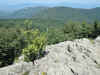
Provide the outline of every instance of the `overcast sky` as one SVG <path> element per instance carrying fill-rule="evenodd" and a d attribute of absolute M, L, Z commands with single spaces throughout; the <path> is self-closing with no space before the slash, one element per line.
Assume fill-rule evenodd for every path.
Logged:
<path fill-rule="evenodd" d="M 77 7 L 82 8 L 80 7 L 85 8 L 95 8 L 96 6 L 100 6 L 100 0 L 0 0 L 0 8 L 12 6 L 10 5 L 20 5 L 18 4 L 22 5 L 20 4 L 31 3 L 37 3 L 37 7 L 38 6 L 42 4 L 47 5 L 48 4 L 52 4 L 50 5 L 54 4 L 53 5 L 55 4 L 56 7 L 56 5 L 60 6 L 58 5 L 63 5 L 64 3 L 64 6 L 68 6 Z"/>

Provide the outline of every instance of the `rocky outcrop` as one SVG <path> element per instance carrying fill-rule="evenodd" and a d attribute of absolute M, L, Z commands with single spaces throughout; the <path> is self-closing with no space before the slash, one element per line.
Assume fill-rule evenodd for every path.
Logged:
<path fill-rule="evenodd" d="M 10 72 L 16 73 L 14 75 L 24 75 L 22 74 L 28 72 L 28 74 L 26 75 L 100 75 L 100 46 L 99 48 L 100 44 L 100 38 L 99 36 L 96 40 L 82 39 L 80 39 L 72 41 L 67 41 L 59 43 L 59 44 L 47 46 L 45 51 L 49 53 L 44 57 L 40 59 L 35 61 L 35 65 L 33 67 L 31 63 L 23 63 L 28 65 L 24 66 L 26 65 L 24 65 L 22 70 L 20 66 L 16 68 L 15 66 L 14 68 L 15 65 L 8 67 L 0 69 L 0 75 L 7 75 L 6 73 L 8 70 L 9 74 Z M 2 74 L 2 70 L 4 72 L 5 70 L 5 74 Z M 9 75 L 13 75 L 14 74 L 10 74 Z M 18 73 L 19 71 L 19 74 Z"/>
<path fill-rule="evenodd" d="M 33 64 L 30 62 L 31 63 L 21 62 L 20 63 L 12 64 L 14 65 L 3 68 L 0 69 L 0 75 L 23 75 L 28 72 L 31 72 L 29 71 L 33 68 Z"/>

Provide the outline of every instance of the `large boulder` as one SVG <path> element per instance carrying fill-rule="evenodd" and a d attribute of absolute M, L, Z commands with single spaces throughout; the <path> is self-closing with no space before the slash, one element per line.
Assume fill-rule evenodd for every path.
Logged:
<path fill-rule="evenodd" d="M 94 42 L 93 44 L 90 40 L 86 39 L 78 39 L 80 40 L 70 41 L 66 41 L 55 45 L 47 46 L 46 50 L 49 51 L 49 54 L 43 58 L 39 60 L 35 61 L 37 62 L 36 68 L 31 70 L 30 74 L 28 75 L 42 75 L 44 72 L 44 75 L 100 75 L 100 71 L 99 64 L 100 58 L 97 57 L 100 57 L 100 51 L 97 55 L 96 51 L 100 49 L 98 49 L 96 48 L 94 44 Z"/>
<path fill-rule="evenodd" d="M 58 44 L 52 45 L 46 47 L 46 52 L 48 52 L 43 58 L 36 60 L 34 65 L 33 67 L 32 63 L 21 62 L 17 64 L 14 64 L 14 65 L 3 68 L 0 69 L 0 75 L 100 75 L 100 48 L 98 44 L 97 43 L 99 39 L 98 38 L 95 40 L 84 39 L 86 38 L 82 39 L 78 39 L 73 41 L 68 41 L 62 42 Z M 23 57 L 20 58 L 20 59 L 21 60 Z"/>

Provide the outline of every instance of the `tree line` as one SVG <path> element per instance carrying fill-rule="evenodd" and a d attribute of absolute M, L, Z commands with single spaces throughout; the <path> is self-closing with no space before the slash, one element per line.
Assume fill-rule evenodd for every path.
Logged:
<path fill-rule="evenodd" d="M 79 23 L 81 22 L 75 22 L 69 21 L 71 22 L 67 22 L 66 25 L 65 23 L 63 27 L 59 28 L 52 28 L 54 27 L 50 28 L 49 27 L 48 36 L 48 44 L 53 44 L 65 41 L 70 40 L 78 39 L 83 38 L 89 38 L 93 39 L 100 35 L 100 25 L 99 21 L 95 21 L 91 24 L 85 22 Z"/>

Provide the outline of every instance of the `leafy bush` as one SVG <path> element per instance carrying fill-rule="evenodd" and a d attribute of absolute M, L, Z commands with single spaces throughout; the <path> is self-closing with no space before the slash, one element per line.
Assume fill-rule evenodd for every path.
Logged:
<path fill-rule="evenodd" d="M 34 60 L 42 56 L 43 54 L 42 53 L 46 45 L 46 35 L 42 33 L 38 32 L 40 31 L 36 29 L 37 30 L 30 30 L 24 31 L 25 39 L 25 40 L 27 43 L 27 44 L 26 48 L 23 49 L 23 53 L 25 58 L 25 61 L 33 61 L 34 63 Z"/>

